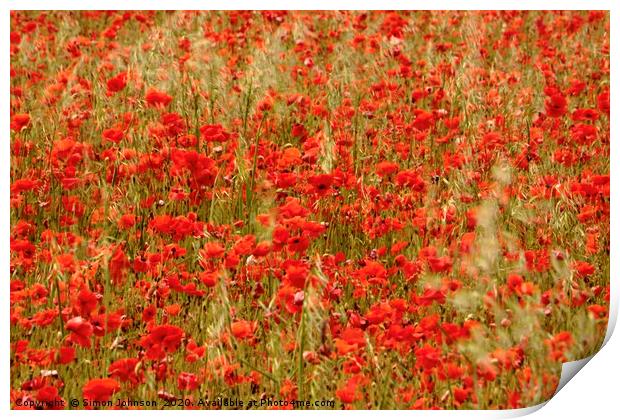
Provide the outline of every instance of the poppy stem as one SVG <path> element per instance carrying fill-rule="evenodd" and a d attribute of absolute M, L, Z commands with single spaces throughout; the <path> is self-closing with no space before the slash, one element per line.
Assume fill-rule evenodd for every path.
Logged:
<path fill-rule="evenodd" d="M 65 332 L 64 329 L 64 322 L 62 318 L 62 310 L 61 297 L 61 293 L 59 283 L 59 278 L 58 280 L 59 275 L 57 274 L 58 275 L 54 276 L 55 280 L 55 285 L 57 293 L 57 302 L 59 314 L 60 326 L 61 333 L 64 337 Z"/>
<path fill-rule="evenodd" d="M 252 217 L 252 210 L 253 192 L 255 185 L 257 165 L 258 149 L 260 140 L 260 136 L 264 119 L 264 116 L 261 120 L 256 134 L 254 148 L 253 164 L 252 169 L 249 188 L 246 191 L 246 200 L 248 211 L 246 227 L 250 224 Z"/>
<path fill-rule="evenodd" d="M 300 323 L 300 336 L 299 341 L 300 345 L 298 357 L 298 398 L 303 401 L 304 398 L 304 360 L 303 356 L 305 343 L 305 326 L 304 322 L 305 316 L 305 300 L 302 304 L 301 318 Z"/>

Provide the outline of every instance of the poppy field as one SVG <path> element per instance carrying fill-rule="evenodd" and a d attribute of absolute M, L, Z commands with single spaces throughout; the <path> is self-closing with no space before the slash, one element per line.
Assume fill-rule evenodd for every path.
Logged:
<path fill-rule="evenodd" d="M 10 325 L 10 397 L 12 409 L 230 409 L 508 409 L 532 406 L 550 399 L 557 388 L 562 363 L 594 354 L 606 333 L 609 304 L 610 183 L 609 12 L 600 11 L 236 11 L 12 11 L 10 34 Z M 141 404 L 114 405 L 117 400 Z"/>

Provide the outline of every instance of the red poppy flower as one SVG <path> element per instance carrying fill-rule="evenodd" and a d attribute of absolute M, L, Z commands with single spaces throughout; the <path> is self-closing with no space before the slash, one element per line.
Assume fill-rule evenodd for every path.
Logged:
<path fill-rule="evenodd" d="M 92 335 L 94 330 L 92 324 L 79 316 L 71 319 L 67 322 L 66 326 L 67 330 L 71 332 L 69 339 L 73 342 L 83 347 L 91 347 L 91 342 L 90 338 Z"/>
<path fill-rule="evenodd" d="M 177 383 L 180 390 L 192 391 L 198 388 L 199 384 L 198 378 L 195 374 L 187 372 L 181 372 L 178 377 Z"/>
<path fill-rule="evenodd" d="M 108 369 L 108 373 L 111 378 L 115 378 L 123 382 L 129 382 L 133 386 L 143 382 L 144 378 L 144 374 L 138 370 L 139 359 L 135 358 L 126 358 L 117 360 L 110 364 Z"/>
<path fill-rule="evenodd" d="M 14 114 L 11 118 L 10 127 L 11 129 L 16 131 L 20 131 L 29 124 L 31 119 L 29 114 Z"/>
<path fill-rule="evenodd" d="M 117 144 L 123 139 L 124 135 L 123 131 L 115 128 L 111 128 L 103 130 L 102 135 L 104 139 L 113 143 Z"/>
<path fill-rule="evenodd" d="M 234 337 L 241 339 L 247 339 L 253 337 L 256 326 L 257 325 L 255 321 L 253 322 L 245 320 L 241 320 L 231 323 L 231 331 Z"/>
<path fill-rule="evenodd" d="M 173 98 L 164 92 L 151 88 L 146 92 L 145 99 L 149 106 L 156 107 L 165 107 L 169 105 Z"/>
<path fill-rule="evenodd" d="M 85 384 L 82 390 L 84 399 L 86 399 L 90 402 L 105 402 L 110 401 L 111 397 L 117 392 L 120 391 L 121 387 L 119 383 L 115 380 L 110 378 L 105 378 L 101 379 L 93 379 Z"/>
<path fill-rule="evenodd" d="M 597 104 L 600 111 L 608 115 L 609 117 L 610 111 L 610 92 L 609 90 L 605 90 L 604 92 L 597 96 Z"/>
<path fill-rule="evenodd" d="M 173 325 L 165 324 L 153 328 L 150 333 L 142 337 L 139 344 L 146 349 L 146 357 L 152 360 L 157 360 L 162 358 L 168 354 L 177 350 L 181 343 L 181 340 L 184 334 L 182 329 Z"/>
<path fill-rule="evenodd" d="M 322 196 L 328 193 L 331 186 L 333 182 L 333 177 L 328 174 L 320 174 L 316 175 L 311 175 L 308 179 L 308 181 L 311 186 L 311 192 Z"/>
<path fill-rule="evenodd" d="M 124 89 L 127 83 L 127 72 L 121 72 L 107 81 L 107 88 L 108 92 L 113 93 L 119 92 Z"/>
<path fill-rule="evenodd" d="M 218 143 L 227 141 L 231 138 L 231 134 L 226 132 L 221 125 L 205 125 L 200 127 L 200 132 L 203 138 L 208 142 L 218 142 Z"/>
<path fill-rule="evenodd" d="M 560 94 L 554 94 L 548 98 L 545 103 L 545 110 L 547 115 L 554 118 L 558 118 L 564 115 L 567 111 L 567 102 L 564 96 Z"/>

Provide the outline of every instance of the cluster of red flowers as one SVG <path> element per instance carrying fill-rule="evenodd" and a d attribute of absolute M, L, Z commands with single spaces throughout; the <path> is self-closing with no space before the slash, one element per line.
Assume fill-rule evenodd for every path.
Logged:
<path fill-rule="evenodd" d="M 585 357 L 598 349 L 605 333 L 609 300 L 609 14 L 605 12 L 250 12 L 16 12 L 11 12 L 11 401 L 15 409 L 78 398 L 101 403 L 117 397 L 166 401 L 207 398 L 337 400 L 337 408 L 518 408 L 543 402 L 555 392 L 562 362 Z"/>

